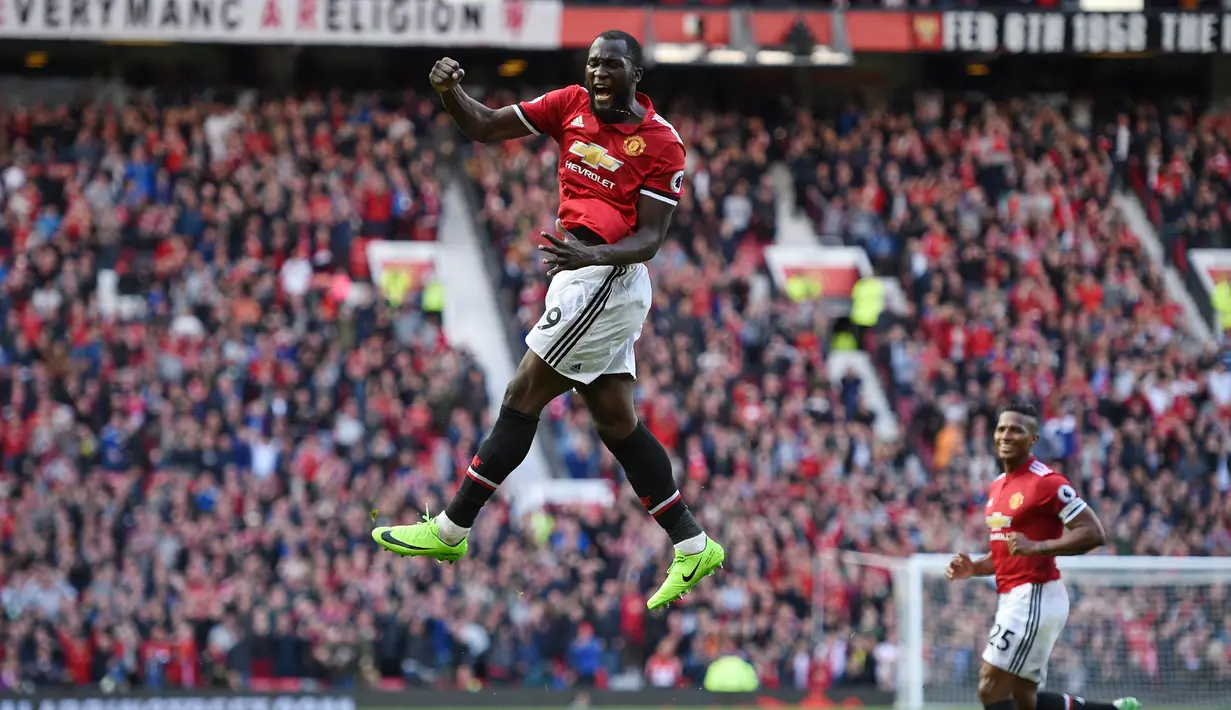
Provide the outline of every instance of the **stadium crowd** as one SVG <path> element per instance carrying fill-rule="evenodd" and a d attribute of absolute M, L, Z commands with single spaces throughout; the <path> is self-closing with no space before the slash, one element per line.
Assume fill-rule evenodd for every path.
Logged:
<path fill-rule="evenodd" d="M 1107 521 L 1118 553 L 1227 555 L 1231 550 L 1227 455 L 1231 376 L 1192 354 L 1153 275 L 1108 206 L 1106 151 L 1046 111 L 987 112 L 947 125 L 927 111 L 772 125 L 759 117 L 667 111 L 690 148 L 690 177 L 665 252 L 654 261 L 655 309 L 639 346 L 642 416 L 679 459 L 684 492 L 704 526 L 730 550 L 727 569 L 668 615 L 646 615 L 643 603 L 669 552 L 626 485 L 615 508 L 560 507 L 519 518 L 495 502 L 472 534 L 471 555 L 459 566 L 415 564 L 377 552 L 367 535 L 373 517 L 403 520 L 441 507 L 486 427 L 484 376 L 467 353 L 453 350 L 415 297 L 391 306 L 369 286 L 361 249 L 367 237 L 433 239 L 440 205 L 436 169 L 457 137 L 426 98 L 407 94 L 387 103 L 336 96 L 221 104 L 6 108 L 1 120 L 4 218 L 0 233 L 0 391 L 4 495 L 0 500 L 0 690 L 105 681 L 149 687 L 268 684 L 272 679 L 314 678 L 339 686 L 398 683 L 466 688 L 489 682 L 558 687 L 612 683 L 627 672 L 659 688 L 698 683 L 709 661 L 728 652 L 748 655 L 768 685 L 893 684 L 898 646 L 889 580 L 874 570 L 814 564 L 818 552 L 846 549 L 895 555 L 982 547 L 982 490 L 993 470 L 987 444 L 990 411 L 1008 395 L 1033 395 L 1047 411 L 1046 457 L 1059 461 Z M 775 233 L 775 196 L 765 168 L 776 157 L 792 161 L 802 201 L 825 235 L 867 245 L 876 264 L 901 278 L 917 305 L 871 335 L 900 421 L 912 423 L 901 442 L 877 441 L 857 379 L 830 385 L 825 356 L 831 324 L 815 304 L 791 302 L 766 286 L 760 249 Z M 533 323 L 545 289 L 526 236 L 552 223 L 555 147 L 539 140 L 462 150 L 504 273 L 500 291 L 514 323 Z M 1231 621 L 1220 587 L 1130 635 L 1112 604 L 1074 620 L 1074 634 L 1099 632 L 1087 673 L 1149 674 L 1164 643 L 1188 663 L 1228 674 Z M 564 397 L 548 413 L 568 475 L 620 480 L 618 467 L 589 431 L 578 402 Z M 968 670 L 985 638 L 967 627 L 938 631 L 930 651 Z M 1130 664 L 1095 663 L 1114 652 Z"/>
<path fill-rule="evenodd" d="M 1041 102 L 1019 101 L 1000 106 L 941 105 L 934 96 L 921 96 L 913 118 L 849 110 L 828 126 L 800 113 L 786 148 L 800 205 L 812 216 L 821 238 L 864 247 L 879 272 L 899 279 L 910 305 L 868 339 L 900 419 L 911 423 L 907 438 L 932 475 L 953 475 L 949 483 L 981 489 L 997 471 L 988 451 L 996 404 L 1012 397 L 1037 401 L 1043 413 L 1039 456 L 1055 462 L 1095 501 L 1117 554 L 1226 556 L 1231 548 L 1231 474 L 1228 470 L 1231 435 L 1231 341 L 1222 333 L 1209 345 L 1184 331 L 1184 310 L 1168 298 L 1161 273 L 1112 204 L 1112 188 L 1131 148 L 1157 143 L 1159 135 L 1192 145 L 1175 116 L 1163 124 L 1151 107 L 1142 106 L 1134 132 L 1124 118 L 1107 126 L 1074 126 L 1062 112 Z M 1069 641 L 1054 666 L 1071 681 L 1109 688 L 1128 679 L 1116 657 L 1125 658 L 1147 686 L 1166 678 L 1231 677 L 1224 586 L 1169 597 L 1162 590 L 1123 592 L 1118 604 L 1101 605 L 1094 589 L 1078 590 Z M 972 683 L 982 622 L 966 624 L 944 613 L 929 616 L 928 637 L 935 662 L 946 657 L 953 667 L 936 675 Z M 928 592 L 938 608 L 958 609 L 990 604 L 990 592 L 976 588 L 957 593 L 936 586 Z M 967 546 L 985 534 L 977 497 L 968 500 Z M 1185 182 L 1179 191 L 1213 206 L 1208 188 Z M 1216 164 L 1218 152 L 1205 147 L 1205 156 Z"/>
<path fill-rule="evenodd" d="M 1143 111 L 1136 117 L 1137 127 L 1123 147 L 1124 160 L 1131 183 L 1145 204 L 1167 246 L 1166 256 L 1182 269 L 1187 268 L 1186 252 L 1190 249 L 1231 249 L 1228 206 L 1231 202 L 1226 179 L 1231 175 L 1231 118 L 1225 111 L 1199 112 L 1195 106 L 1179 105 L 1160 115 L 1156 110 Z M 1125 116 L 1122 120 L 1126 130 L 1134 117 Z"/>
<path fill-rule="evenodd" d="M 1116 553 L 1226 555 L 1231 549 L 1228 458 L 1231 388 L 1225 353 L 1193 341 L 1180 327 L 1183 312 L 1166 298 L 1158 272 L 1111 205 L 1114 135 L 1075 130 L 1059 111 L 1025 101 L 1002 107 L 948 106 L 924 95 L 912 116 L 850 110 L 824 123 L 801 111 L 789 126 L 769 126 L 759 117 L 667 112 L 689 146 L 690 178 L 665 254 L 654 263 L 655 311 L 639 342 L 642 412 L 659 438 L 674 448 L 687 483 L 724 534 L 750 542 L 760 576 L 777 580 L 794 543 L 893 554 L 983 547 L 982 491 L 997 471 L 989 450 L 993 412 L 1011 396 L 1039 401 L 1045 417 L 1039 455 L 1059 463 L 1108 520 Z M 774 157 L 791 165 L 799 204 L 812 218 L 821 240 L 863 246 L 880 273 L 900 278 L 910 304 L 903 314 L 889 314 L 867 344 L 880 366 L 899 420 L 910 424 L 901 443 L 876 441 L 855 379 L 833 388 L 823 360 L 830 323 L 815 307 L 757 291 L 761 244 L 773 238 L 775 197 L 764 167 Z M 554 147 L 534 142 L 476 150 L 470 168 L 483 193 L 482 215 L 504 260 L 503 296 L 523 330 L 538 318 L 544 285 L 534 275 L 531 235 L 554 207 Z M 875 679 L 875 658 L 893 659 L 885 579 L 867 581 L 874 594 L 860 589 L 860 572 L 849 594 L 819 586 L 825 617 L 798 617 L 806 625 L 821 621 L 836 661 L 822 675 Z M 1147 641 L 1157 678 L 1158 643 L 1194 649 L 1223 674 L 1230 670 L 1221 591 L 1160 639 Z M 563 399 L 552 411 L 563 459 L 574 477 L 618 476 L 614 463 L 589 432 L 578 402 Z M 977 622 L 947 642 L 963 650 L 964 674 L 974 671 L 983 627 Z M 754 517 L 776 511 L 784 530 L 749 536 L 744 517 L 724 517 L 728 504 Z M 825 580 L 795 580 L 790 573 L 780 600 Z M 863 644 L 846 642 L 851 627 L 869 630 Z"/>
<path fill-rule="evenodd" d="M 802 207 L 812 214 L 823 235 L 864 247 L 880 272 L 898 277 L 908 292 L 909 312 L 885 325 L 872 344 L 904 421 L 913 421 L 934 467 L 944 469 L 956 453 L 983 453 L 988 412 L 1007 396 L 1040 401 L 1045 418 L 1041 455 L 1078 464 L 1069 476 L 1101 487 L 1099 464 L 1117 463 L 1134 480 L 1170 473 L 1198 488 L 1203 505 L 1226 486 L 1226 429 L 1231 419 L 1231 395 L 1226 382 L 1227 350 L 1195 339 L 1183 329 L 1183 309 L 1167 297 L 1161 274 L 1112 205 L 1109 178 L 1115 162 L 1109 154 L 1114 138 L 1072 129 L 1060 112 L 1040 104 L 1019 103 L 1005 108 L 952 106 L 946 131 L 937 127 L 936 107 L 927 101 L 915 126 L 892 117 L 849 114 L 837 118 L 838 132 L 800 116 L 789 151 Z M 1140 540 L 1120 553 L 1155 554 L 1167 552 L 1162 540 Z M 851 168 L 860 161 L 884 162 L 883 177 L 866 170 L 859 180 Z M 1201 517 L 1179 521 L 1182 533 L 1211 529 Z M 1208 555 L 1224 550 L 1214 537 L 1202 549 Z M 1157 133 L 1158 127 L 1143 121 L 1140 131 Z"/>

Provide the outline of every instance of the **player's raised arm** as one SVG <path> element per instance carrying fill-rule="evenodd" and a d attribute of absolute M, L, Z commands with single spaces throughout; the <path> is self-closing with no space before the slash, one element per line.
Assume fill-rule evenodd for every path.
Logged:
<path fill-rule="evenodd" d="M 455 60 L 447 57 L 436 62 L 429 75 L 433 87 L 440 96 L 446 110 L 464 135 L 472 140 L 483 143 L 496 142 L 529 136 L 534 131 L 519 114 L 516 106 L 506 106 L 499 109 L 492 109 L 469 96 L 461 89 L 460 83 L 466 73 Z"/>

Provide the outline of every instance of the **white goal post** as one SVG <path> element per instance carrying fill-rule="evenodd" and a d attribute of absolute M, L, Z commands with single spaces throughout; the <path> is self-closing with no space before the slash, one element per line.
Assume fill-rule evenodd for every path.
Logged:
<path fill-rule="evenodd" d="M 1048 689 L 1105 701 L 1128 695 L 1138 697 L 1146 708 L 1168 707 L 1178 710 L 1231 709 L 1231 557 L 1153 557 L 1096 555 L 1057 558 L 1071 602 L 1069 622 L 1048 664 Z M 898 637 L 896 706 L 902 710 L 943 707 L 977 708 L 976 679 L 995 610 L 996 594 L 991 577 L 949 583 L 943 576 L 951 554 L 920 554 L 905 558 L 847 552 L 840 555 L 841 576 L 861 579 L 869 573 L 891 575 L 894 629 Z"/>

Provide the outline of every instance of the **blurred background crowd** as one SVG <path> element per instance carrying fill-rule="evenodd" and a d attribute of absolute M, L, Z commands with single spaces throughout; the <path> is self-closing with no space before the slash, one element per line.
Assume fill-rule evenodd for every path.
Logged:
<path fill-rule="evenodd" d="M 292 96 L 0 104 L 0 542 L 0 691 L 103 682 L 140 687 L 276 687 L 284 680 L 316 679 L 332 686 L 695 687 L 712 659 L 737 652 L 755 663 L 765 687 L 895 686 L 900 640 L 890 578 L 884 571 L 831 562 L 839 550 L 899 556 L 985 547 L 984 489 L 998 471 L 989 446 L 996 409 L 1012 397 L 1035 401 L 1044 415 L 1038 454 L 1065 472 L 1106 522 L 1114 554 L 1231 556 L 1231 377 L 1225 333 L 1199 342 L 1113 197 L 1136 162 L 1152 208 L 1175 238 L 1224 245 L 1228 168 L 1224 117 L 1139 104 L 1102 122 L 1075 122 L 1064 107 L 1023 96 L 995 103 L 924 93 L 900 106 L 855 106 L 819 113 L 786 107 L 736 113 L 665 95 L 658 103 L 688 144 L 688 177 L 667 245 L 651 265 L 656 301 L 638 346 L 640 415 L 673 455 L 684 494 L 708 532 L 728 546 L 727 569 L 668 615 L 646 614 L 643 601 L 669 553 L 573 397 L 560 398 L 545 414 L 552 455 L 569 478 L 610 480 L 619 492 L 615 506 L 564 505 L 522 515 L 495 501 L 475 529 L 466 563 L 442 567 L 378 555 L 368 536 L 373 517 L 410 521 L 424 509 L 440 511 L 490 423 L 486 376 L 473 354 L 453 346 L 420 290 L 392 304 L 371 282 L 363 249 L 372 238 L 434 242 L 441 228 L 443 184 L 456 174 L 496 264 L 498 302 L 516 339 L 539 317 L 546 286 L 529 235 L 551 224 L 556 206 L 555 146 L 542 138 L 488 147 L 465 144 L 431 97 L 409 92 L 379 96 L 331 91 Z M 1097 590 L 1077 590 L 1062 666 L 1073 691 L 1188 678 L 1194 683 L 1231 682 L 1231 608 L 1225 585 L 1115 592 L 1118 602 L 1095 605 Z M 776 239 L 784 199 L 823 244 L 857 246 L 907 297 L 859 337 L 874 362 L 902 435 L 879 439 L 865 381 L 828 370 L 837 320 L 816 301 L 786 297 L 769 280 L 763 250 Z M 992 591 L 974 586 L 933 588 L 925 653 L 960 682 L 976 672 Z"/>

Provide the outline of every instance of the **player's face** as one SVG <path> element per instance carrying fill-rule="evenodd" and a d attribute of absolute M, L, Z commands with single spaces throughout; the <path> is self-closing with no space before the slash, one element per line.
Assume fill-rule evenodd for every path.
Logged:
<path fill-rule="evenodd" d="M 1019 413 L 1013 412 L 1006 412 L 1000 415 L 994 434 L 995 455 L 1002 460 L 1019 460 L 1029 456 L 1030 452 L 1038 437 L 1034 420 Z"/>
<path fill-rule="evenodd" d="M 626 43 L 622 40 L 609 40 L 598 38 L 591 46 L 586 65 L 585 84 L 590 96 L 592 110 L 601 117 L 605 113 L 630 111 L 634 96 L 635 87 L 641 76 L 641 69 L 635 68 L 629 58 Z"/>

